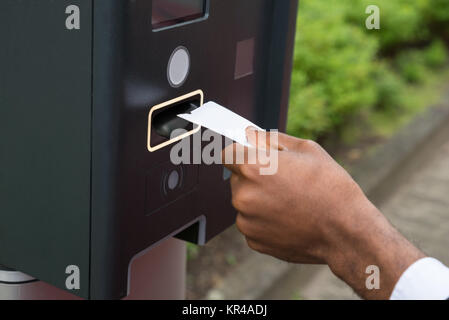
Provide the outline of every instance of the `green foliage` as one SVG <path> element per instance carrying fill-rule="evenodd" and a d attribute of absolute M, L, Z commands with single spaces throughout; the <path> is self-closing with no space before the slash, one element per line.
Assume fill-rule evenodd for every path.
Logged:
<path fill-rule="evenodd" d="M 447 63 L 448 59 L 448 53 L 447 49 L 445 45 L 442 41 L 436 39 L 428 49 L 424 51 L 424 58 L 426 66 L 433 69 L 438 69 L 442 67 Z"/>
<path fill-rule="evenodd" d="M 418 42 L 427 39 L 429 35 L 429 31 L 425 24 L 422 14 L 423 9 L 428 0 L 350 0 L 345 2 L 348 6 L 347 16 L 349 21 L 358 26 L 364 26 L 367 15 L 364 10 L 370 5 L 377 5 L 381 13 L 381 22 L 382 26 L 380 30 L 374 32 L 365 29 L 369 35 L 374 35 L 379 41 L 381 51 L 388 52 L 396 49 L 408 44 Z"/>
<path fill-rule="evenodd" d="M 432 22 L 433 21 L 439 23 L 448 23 L 449 21 L 449 0 L 428 0 L 430 1 L 426 1 L 427 5 L 425 9 L 426 18 Z"/>
<path fill-rule="evenodd" d="M 395 63 L 401 76 L 409 83 L 417 84 L 422 83 L 425 77 L 426 73 L 426 67 L 424 63 L 425 60 L 423 52 L 416 50 L 408 50 L 400 53 L 396 58 Z"/>
<path fill-rule="evenodd" d="M 187 250 L 187 259 L 188 261 L 193 259 L 198 256 L 199 252 L 199 247 L 197 245 L 190 243 L 187 242 L 187 246 L 186 244 Z"/>
<path fill-rule="evenodd" d="M 377 102 L 375 106 L 376 110 L 386 111 L 389 110 L 400 110 L 402 105 L 403 97 L 402 93 L 404 89 L 404 83 L 400 76 L 391 71 L 391 69 L 387 63 L 378 63 L 378 66 L 375 75 L 373 79 L 377 85 Z"/>
<path fill-rule="evenodd" d="M 236 255 L 231 254 L 227 254 L 225 258 L 226 262 L 229 266 L 233 266 L 237 264 L 237 260 L 235 256 Z"/>
<path fill-rule="evenodd" d="M 291 133 L 305 135 L 309 137 L 320 135 L 343 123 L 346 117 L 366 105 L 373 104 L 376 98 L 375 86 L 370 79 L 376 67 L 371 63 L 375 58 L 377 47 L 376 41 L 365 36 L 361 29 L 349 24 L 345 23 L 345 6 L 338 1 L 328 0 L 326 2 L 318 1 L 303 1 L 299 16 L 299 24 L 308 27 L 298 29 L 292 84 L 292 101 L 290 109 L 290 118 L 289 129 Z"/>
<path fill-rule="evenodd" d="M 313 139 L 319 138 L 340 130 L 349 120 L 361 113 L 388 112 L 390 115 L 392 110 L 400 110 L 404 103 L 404 89 L 407 84 L 420 84 L 429 73 L 429 69 L 438 69 L 446 65 L 448 58 L 448 51 L 443 41 L 444 37 L 443 31 L 435 33 L 435 25 L 441 30 L 449 25 L 449 0 L 301 0 L 300 5 L 292 82 L 288 129 L 290 134 Z M 373 4 L 379 6 L 381 13 L 381 30 L 366 30 L 365 21 L 368 16 L 365 12 L 366 7 Z"/>
<path fill-rule="evenodd" d="M 421 50 L 417 49 L 404 51 L 396 56 L 395 63 L 401 76 L 410 83 L 422 83 L 428 74 L 428 70 L 431 69 L 435 70 L 440 68 L 447 63 L 447 50 L 444 44 L 440 41 L 434 41 L 428 48 Z"/>
<path fill-rule="evenodd" d="M 428 0 L 426 5 L 423 10 L 423 15 L 425 23 L 430 26 L 433 32 L 438 35 L 442 36 L 446 38 L 446 41 L 449 37 L 449 0 Z"/>

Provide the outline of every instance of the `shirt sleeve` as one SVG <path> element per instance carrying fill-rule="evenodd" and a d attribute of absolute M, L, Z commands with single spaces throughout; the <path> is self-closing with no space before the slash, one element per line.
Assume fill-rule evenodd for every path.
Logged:
<path fill-rule="evenodd" d="M 390 298 L 390 300 L 444 300 L 449 299 L 449 269 L 439 261 L 433 258 L 423 258 L 411 265 L 403 274 L 396 285 Z"/>

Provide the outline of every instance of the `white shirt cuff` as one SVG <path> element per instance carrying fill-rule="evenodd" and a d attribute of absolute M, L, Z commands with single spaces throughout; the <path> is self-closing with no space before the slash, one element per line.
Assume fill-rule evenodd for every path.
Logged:
<path fill-rule="evenodd" d="M 449 269 L 436 259 L 432 258 L 423 258 L 410 266 L 403 274 L 396 285 L 390 298 L 390 300 L 444 300 L 449 299 Z"/>

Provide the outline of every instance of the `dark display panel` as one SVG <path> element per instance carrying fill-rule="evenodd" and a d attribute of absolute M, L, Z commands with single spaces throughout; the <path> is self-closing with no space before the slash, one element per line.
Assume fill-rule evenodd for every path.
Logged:
<path fill-rule="evenodd" d="M 153 0 L 152 7 L 152 24 L 154 29 L 171 26 L 177 24 L 197 19 L 204 16 L 206 7 L 206 0 Z"/>

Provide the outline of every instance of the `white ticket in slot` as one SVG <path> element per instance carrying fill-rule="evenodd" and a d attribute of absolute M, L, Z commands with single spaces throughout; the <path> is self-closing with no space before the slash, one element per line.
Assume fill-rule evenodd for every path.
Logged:
<path fill-rule="evenodd" d="M 178 117 L 197 125 L 204 127 L 228 138 L 244 146 L 249 147 L 251 146 L 247 140 L 246 133 L 246 129 L 249 127 L 253 127 L 260 130 L 264 130 L 253 123 L 228 109 L 214 102 L 209 102 L 204 104 L 204 105 L 188 114 L 179 114 Z"/>

